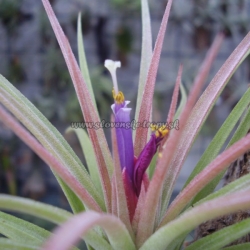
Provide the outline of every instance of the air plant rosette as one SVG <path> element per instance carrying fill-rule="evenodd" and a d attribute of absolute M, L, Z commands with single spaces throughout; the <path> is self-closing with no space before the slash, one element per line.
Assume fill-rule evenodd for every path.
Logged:
<path fill-rule="evenodd" d="M 113 115 L 112 122 L 119 125 L 112 127 L 112 155 L 109 149 L 102 127 L 95 129 L 89 126 L 86 131 L 82 129 L 74 129 L 81 142 L 89 173 L 60 133 L 49 122 L 29 101 L 2 76 L 0 78 L 0 102 L 5 107 L 0 108 L 0 119 L 38 154 L 51 168 L 63 190 L 72 209 L 73 213 L 48 205 L 23 198 L 5 195 L 0 195 L 0 208 L 7 210 L 28 213 L 61 225 L 52 233 L 28 222 L 2 212 L 0 214 L 0 233 L 8 237 L 0 239 L 1 247 L 16 247 L 30 249 L 38 248 L 56 250 L 70 249 L 81 238 L 85 241 L 90 249 L 158 249 L 181 249 L 188 234 L 203 222 L 221 216 L 250 208 L 250 174 L 245 175 L 217 191 L 213 192 L 228 166 L 250 148 L 250 135 L 245 136 L 250 126 L 250 88 L 245 92 L 209 145 L 181 191 L 170 205 L 169 202 L 174 186 L 184 161 L 209 112 L 223 89 L 237 68 L 248 55 L 250 48 L 250 33 L 245 37 L 226 61 L 201 95 L 200 92 L 223 39 L 223 35 L 218 35 L 200 68 L 186 102 L 182 102 L 176 111 L 179 89 L 181 85 L 182 66 L 180 66 L 166 124 L 162 126 L 153 125 L 149 127 L 142 126 L 144 121 L 149 122 L 151 117 L 152 103 L 157 72 L 164 37 L 172 1 L 168 1 L 153 52 L 148 5 L 147 0 L 142 0 L 142 17 L 143 29 L 141 66 L 135 120 L 138 127 L 133 131 L 131 127 L 126 128 L 119 126 L 130 121 L 130 111 L 129 102 L 118 87 L 115 71 L 119 63 L 108 60 L 105 64 L 110 70 L 114 85 L 113 93 L 114 101 L 112 107 Z M 83 113 L 85 124 L 100 124 L 100 119 L 97 110 L 84 52 L 81 33 L 78 36 L 81 71 L 78 66 L 67 39 L 64 34 L 48 1 L 42 0 L 67 64 L 78 98 Z M 240 222 L 201 239 L 186 247 L 186 249 L 219 249 L 250 232 L 250 218 Z M 226 140 L 241 117 L 243 118 L 225 150 L 219 154 Z M 172 123 L 178 118 L 178 129 L 166 126 Z M 149 167 L 152 174 L 146 172 Z"/>

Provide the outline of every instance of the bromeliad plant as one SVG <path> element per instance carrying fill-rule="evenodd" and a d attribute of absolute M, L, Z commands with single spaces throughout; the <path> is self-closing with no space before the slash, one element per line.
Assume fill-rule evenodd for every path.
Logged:
<path fill-rule="evenodd" d="M 130 122 L 130 109 L 124 95 L 118 88 L 115 72 L 120 63 L 108 60 L 104 63 L 111 73 L 114 85 L 113 94 L 114 100 L 112 121 L 116 122 L 112 132 L 112 157 L 108 146 L 102 128 L 96 129 L 89 127 L 87 132 L 80 129 L 75 130 L 80 140 L 89 170 L 88 172 L 59 132 L 49 122 L 29 101 L 2 76 L 0 78 L 0 119 L 38 154 L 51 168 L 63 190 L 75 215 L 64 210 L 27 199 L 0 194 L 0 208 L 9 210 L 27 213 L 62 225 L 52 233 L 6 213 L 0 212 L 0 233 L 8 238 L 0 238 L 1 249 L 34 249 L 38 248 L 60 250 L 71 248 L 80 238 L 84 239 L 90 249 L 144 249 L 181 249 L 188 234 L 203 222 L 227 214 L 250 208 L 250 175 L 248 174 L 217 191 L 212 193 L 228 166 L 246 151 L 250 149 L 250 135 L 245 136 L 250 126 L 250 88 L 246 91 L 213 139 L 179 194 L 170 205 L 169 201 L 175 183 L 184 161 L 201 127 L 218 97 L 232 75 L 250 51 L 250 33 L 246 36 L 226 61 L 197 101 L 200 91 L 223 39 L 223 35 L 218 35 L 202 64 L 186 102 L 184 97 L 176 111 L 179 88 L 183 91 L 181 84 L 182 66 L 180 67 L 166 124 L 171 124 L 177 116 L 179 120 L 179 129 L 171 129 L 167 126 L 152 126 L 153 133 L 149 135 L 150 128 L 145 128 L 144 123 L 150 121 L 153 95 L 159 61 L 172 0 L 168 2 L 153 52 L 148 5 L 147 0 L 142 0 L 142 19 L 143 27 L 142 54 L 139 87 L 135 119 L 138 127 L 132 137 L 132 128 L 121 126 Z M 78 66 L 68 42 L 57 20 L 48 0 L 42 0 L 66 61 L 81 107 L 85 121 L 98 125 L 99 119 L 85 58 L 81 33 L 80 18 L 78 24 L 78 39 L 81 71 Z M 219 231 L 190 245 L 185 249 L 218 249 L 250 232 L 250 218 Z M 242 116 L 242 120 L 227 147 L 220 155 L 219 153 L 232 130 Z M 6 109 L 16 117 L 11 116 Z"/>

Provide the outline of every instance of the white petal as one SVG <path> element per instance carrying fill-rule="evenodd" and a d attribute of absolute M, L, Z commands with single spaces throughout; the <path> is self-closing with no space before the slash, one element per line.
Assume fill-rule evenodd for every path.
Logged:
<path fill-rule="evenodd" d="M 110 71 L 112 77 L 114 89 L 116 94 L 118 94 L 119 90 L 118 89 L 117 79 L 116 76 L 116 69 L 120 67 L 121 67 L 121 62 L 119 61 L 115 61 L 108 59 L 109 60 L 105 60 L 104 66 Z"/>
<path fill-rule="evenodd" d="M 108 59 L 106 60 L 105 61 L 104 65 L 111 73 L 111 71 L 115 71 L 116 69 L 121 67 L 121 62 L 119 61 L 115 61 Z"/>

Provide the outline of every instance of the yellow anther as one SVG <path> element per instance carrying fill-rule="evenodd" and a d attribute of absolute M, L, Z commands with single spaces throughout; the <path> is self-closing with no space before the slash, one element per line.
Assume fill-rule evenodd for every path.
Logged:
<path fill-rule="evenodd" d="M 163 138 L 164 137 L 168 134 L 169 130 L 167 129 L 166 125 L 164 125 L 162 126 L 156 130 L 155 134 L 157 138 L 158 137 Z"/>
<path fill-rule="evenodd" d="M 159 158 L 162 158 L 162 154 L 161 151 L 158 155 Z"/>
<path fill-rule="evenodd" d="M 150 127 L 152 131 L 156 131 L 158 128 L 158 126 L 154 124 L 150 124 Z"/>
<path fill-rule="evenodd" d="M 122 104 L 125 100 L 124 94 L 120 91 L 119 90 L 118 94 L 116 94 L 114 88 L 112 91 L 113 97 L 116 103 L 118 104 Z"/>

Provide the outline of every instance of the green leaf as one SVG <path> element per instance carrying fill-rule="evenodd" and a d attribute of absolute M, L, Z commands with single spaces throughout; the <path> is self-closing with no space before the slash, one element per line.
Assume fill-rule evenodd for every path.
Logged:
<path fill-rule="evenodd" d="M 190 203 L 197 194 L 200 191 L 207 185 L 217 176 L 227 168 L 229 164 L 230 164 L 243 154 L 250 149 L 250 133 L 248 135 L 241 139 L 214 159 L 203 171 L 196 176 L 196 178 L 191 181 L 186 188 L 181 191 L 171 204 L 167 210 L 159 226 L 160 227 L 166 224 L 171 221 L 179 215 Z"/>
<path fill-rule="evenodd" d="M 228 58 L 219 70 L 203 93 L 198 100 L 192 109 L 191 114 L 186 107 L 191 106 L 190 103 L 192 104 L 194 100 L 192 96 L 190 96 L 185 107 L 180 119 L 180 124 L 184 125 L 182 133 L 179 133 L 181 136 L 177 146 L 178 150 L 174 152 L 174 156 L 170 158 L 172 158 L 170 163 L 166 161 L 169 156 L 163 153 L 163 157 L 159 161 L 159 168 L 163 166 L 162 162 L 166 162 L 165 166 L 166 165 L 169 170 L 165 180 L 164 184 L 168 186 L 168 193 L 165 197 L 164 206 L 162 207 L 166 207 L 169 201 L 175 183 L 182 167 L 185 159 L 192 146 L 194 141 L 198 134 L 207 117 L 219 96 L 229 80 L 245 58 L 247 57 L 250 51 L 250 31 L 245 37 Z M 169 150 L 168 147 L 173 142 L 169 139 L 166 143 L 167 143 L 165 149 Z M 173 131 L 173 136 L 176 136 L 175 140 L 179 139 L 177 131 Z M 219 34 L 218 39 L 218 43 L 221 43 L 221 37 Z M 207 67 L 203 64 L 202 70 Z M 195 92 L 197 92 L 197 88 L 194 88 Z M 213 45 L 216 45 L 216 39 Z M 188 119 L 186 120 L 187 115 Z"/>
<path fill-rule="evenodd" d="M 88 211 L 75 215 L 71 218 L 65 223 L 60 226 L 57 230 L 54 235 L 51 236 L 45 244 L 44 249 L 69 249 L 73 243 L 77 242 L 80 237 L 83 236 L 91 229 L 95 226 L 99 226 L 103 228 L 106 234 L 113 249 L 126 250 L 136 250 L 135 244 L 131 238 L 127 229 L 125 225 L 116 217 L 110 214 L 98 213 L 92 211 Z M 63 236 L 67 235 L 67 237 Z"/>
<path fill-rule="evenodd" d="M 250 174 L 248 174 L 232 182 L 215 192 L 207 196 L 203 199 L 199 200 L 198 202 L 193 205 L 196 206 L 206 201 L 211 200 L 215 198 L 220 197 L 227 194 L 233 193 L 237 191 L 247 190 L 250 189 Z"/>
<path fill-rule="evenodd" d="M 93 102 L 87 86 L 82 76 L 82 74 L 75 58 L 74 54 L 66 37 L 51 6 L 49 0 L 42 0 L 43 5 L 47 14 L 59 44 L 72 79 L 84 118 L 85 122 L 97 122 L 100 120 L 95 106 Z M 101 178 L 105 204 L 104 211 L 111 211 L 111 178 L 113 170 L 113 165 L 112 158 L 103 129 L 99 128 L 98 130 L 87 128 L 88 132 L 90 138 L 95 151 L 96 157 L 98 161 L 98 165 Z M 101 204 L 100 207 L 104 207 Z"/>
<path fill-rule="evenodd" d="M 90 250 L 96 250 L 93 248 L 89 245 L 87 245 L 87 249 Z"/>
<path fill-rule="evenodd" d="M 49 151 L 42 146 L 26 129 L 10 114 L 0 105 L 0 118 L 3 123 L 8 127 L 28 145 L 40 158 L 44 160 L 44 162 L 48 165 L 68 184 L 79 198 L 86 204 L 88 208 L 92 209 L 95 211 L 102 211 L 99 206 L 93 198 L 84 187 L 82 187 L 76 177 L 71 174 L 67 168 L 53 156 L 51 155 Z"/>
<path fill-rule="evenodd" d="M 232 138 L 227 146 L 227 148 L 234 144 L 236 142 L 244 136 L 246 135 L 250 127 L 250 109 L 248 109 L 246 114 L 243 118 L 240 124 L 237 129 Z M 220 181 L 221 179 L 224 175 L 226 171 L 224 171 L 219 175 L 202 190 L 200 191 L 194 199 L 193 203 L 194 203 L 205 197 L 213 191 Z M 242 98 L 246 95 L 250 98 L 249 95 L 250 93 L 249 88 L 247 92 L 246 92 Z M 231 115 L 235 109 L 228 115 L 231 116 Z M 247 101 L 247 100 L 244 98 L 246 102 L 245 103 L 246 107 Z M 234 113 L 235 117 L 236 116 L 238 115 Z M 239 105 L 237 104 L 235 108 Z M 250 99 L 249 98 L 248 102 L 249 102 Z M 222 127 L 224 125 L 223 123 Z M 242 99 L 239 101 L 240 102 Z M 244 107 L 243 105 L 242 108 Z M 219 141 L 218 144 L 220 143 Z"/>
<path fill-rule="evenodd" d="M 240 118 L 243 113 L 246 109 L 250 102 L 250 89 L 248 89 L 244 94 L 240 100 L 229 115 L 219 130 L 216 134 L 197 164 L 195 168 L 189 177 L 184 186 L 185 188 L 189 182 L 199 173 L 217 156 L 231 132 Z"/>
<path fill-rule="evenodd" d="M 246 111 L 246 113 L 243 118 L 241 122 L 233 136 L 227 146 L 227 148 L 232 145 L 246 135 L 250 127 L 250 109 L 249 107 Z"/>
<path fill-rule="evenodd" d="M 78 213 L 85 210 L 84 204 L 83 203 L 78 197 L 64 181 L 52 170 L 52 171 L 56 178 L 66 197 L 72 210 L 74 213 Z"/>
<path fill-rule="evenodd" d="M 146 81 L 144 87 L 141 91 L 142 91 L 141 103 L 139 107 L 137 107 L 138 111 L 138 117 L 136 117 L 136 121 L 140 122 L 142 124 L 145 120 L 148 121 L 151 117 L 152 105 L 155 85 L 156 79 L 163 43 L 168 21 L 169 16 L 172 3 L 172 0 L 169 0 L 166 7 L 160 27 L 156 40 L 155 44 L 154 49 L 150 63 L 149 69 L 148 69 Z M 135 134 L 134 147 L 134 153 L 137 158 L 146 144 L 147 143 L 148 129 L 139 126 L 136 130 Z M 142 7 L 144 2 L 146 3 L 146 1 L 142 1 Z"/>
<path fill-rule="evenodd" d="M 140 73 L 138 91 L 136 107 L 135 120 L 138 121 L 139 113 L 141 106 L 143 91 L 145 87 L 146 82 L 149 68 L 152 57 L 153 52 L 152 51 L 152 39 L 151 24 L 150 15 L 149 11 L 148 0 L 141 0 L 142 16 L 142 47 L 141 56 L 140 69 Z M 135 136 L 135 132 L 134 130 L 134 134 Z"/>
<path fill-rule="evenodd" d="M 40 202 L 34 201 L 30 199 L 24 198 L 8 195 L 0 194 L 0 207 L 1 209 L 13 211 L 25 213 L 27 214 L 36 216 L 40 218 L 45 219 L 54 223 L 59 224 L 65 221 L 70 218 L 73 214 L 65 210 L 49 205 Z"/>
<path fill-rule="evenodd" d="M 250 243 L 245 243 L 237 245 L 224 248 L 222 249 L 225 250 L 243 250 L 250 249 Z"/>
<path fill-rule="evenodd" d="M 86 83 L 88 89 L 93 102 L 96 108 L 96 103 L 93 90 L 91 81 L 88 68 L 85 52 L 84 47 L 83 37 L 82 30 L 81 16 L 80 12 L 78 16 L 77 33 L 78 52 L 78 55 L 80 64 L 80 68 L 84 79 Z"/>
<path fill-rule="evenodd" d="M 65 222 L 72 217 L 72 214 L 62 209 L 49 205 L 40 202 L 34 201 L 30 199 L 0 194 L 0 208 L 11 211 L 19 212 L 35 216 L 49 221 L 59 225 Z M 83 239 L 90 245 L 94 247 L 94 249 L 103 250 L 112 250 L 108 242 L 103 238 L 94 230 L 90 230 Z"/>
<path fill-rule="evenodd" d="M 79 128 L 79 129 L 68 128 L 66 132 L 69 132 L 74 131 L 76 134 L 80 143 L 88 168 L 90 175 L 96 187 L 100 193 L 101 195 L 103 192 L 101 184 L 100 176 L 99 174 L 97 161 L 95 157 L 94 149 L 93 148 L 91 142 L 87 133 L 84 129 Z"/>
<path fill-rule="evenodd" d="M 182 246 L 187 236 L 187 234 L 185 233 L 181 235 L 174 240 L 172 242 L 168 247 L 167 250 L 178 250 L 182 249 Z"/>
<path fill-rule="evenodd" d="M 185 89 L 182 83 L 180 85 L 181 99 L 180 103 L 176 112 L 175 115 L 174 119 L 178 119 L 183 109 L 186 104 L 187 100 L 187 94 Z"/>
<path fill-rule="evenodd" d="M 158 156 L 158 153 L 156 153 L 151 161 L 147 171 L 149 176 L 150 181 L 151 180 L 153 176 L 155 169 Z"/>
<path fill-rule="evenodd" d="M 0 213 L 0 233 L 9 238 L 12 239 L 17 242 L 25 244 L 29 244 L 37 246 L 37 247 L 42 245 L 50 235 L 50 232 L 37 226 L 30 223 L 21 219 L 15 217 L 11 215 L 1 212 Z"/>
<path fill-rule="evenodd" d="M 0 238 L 0 249 L 9 250 L 36 250 L 37 248 L 38 247 L 26 244 L 21 244 L 17 242 L 10 240 L 6 238 Z"/>
<path fill-rule="evenodd" d="M 82 185 L 94 198 L 101 207 L 105 210 L 105 207 L 103 199 L 96 189 L 87 172 L 85 168 L 70 146 L 58 131 L 43 115 L 34 105 L 7 81 L 4 77 L 0 75 L 0 86 L 1 90 L 0 95 L 0 102 L 9 110 L 20 120 L 48 151 L 60 161 L 77 179 Z M 74 193 L 67 187 L 63 183 L 62 187 L 71 205 L 74 212 L 79 212 L 83 210 L 83 206 L 82 203 Z M 63 182 L 59 181 L 60 185 Z"/>
<path fill-rule="evenodd" d="M 156 213 L 160 204 L 162 208 L 161 214 L 166 211 L 167 205 L 171 196 L 173 188 L 181 169 L 182 165 L 179 161 L 183 151 L 179 148 L 186 148 L 190 145 L 186 143 L 187 139 L 183 142 L 183 136 L 186 132 L 185 128 L 189 125 L 189 118 L 193 111 L 194 104 L 200 92 L 202 86 L 207 76 L 211 66 L 223 39 L 224 36 L 218 35 L 215 40 L 204 61 L 195 80 L 195 82 L 184 109 L 180 117 L 180 124 L 183 124 L 181 131 L 177 129 L 172 130 L 171 134 L 162 149 L 162 157 L 158 158 L 156 169 L 148 189 L 145 201 L 144 209 L 140 215 L 139 228 L 137 236 L 139 246 L 154 232 Z M 167 190 L 166 195 L 162 195 L 164 190 Z M 159 197 L 161 197 L 161 203 L 159 203 Z M 172 3 L 168 0 L 168 4 Z M 178 164 L 174 163 L 178 161 Z M 184 127 L 185 123 L 186 127 Z"/>
<path fill-rule="evenodd" d="M 210 235 L 200 239 L 195 242 L 186 248 L 184 249 L 187 250 L 205 250 L 203 249 L 209 250 L 220 249 L 225 246 L 242 237 L 249 233 L 250 233 L 250 219 L 245 219 L 245 220 L 222 229 L 216 232 L 215 232 Z M 244 248 L 247 249 L 249 248 Z"/>
<path fill-rule="evenodd" d="M 171 222 L 155 231 L 155 233 L 148 238 L 140 249 L 141 250 L 149 250 L 153 249 L 162 250 L 168 249 L 168 246 L 181 236 L 186 233 L 187 234 L 199 225 L 204 222 L 218 217 L 223 215 L 230 214 L 236 212 L 240 210 L 245 210 L 250 208 L 250 190 L 231 194 L 208 201 L 196 206 L 185 212 Z"/>

